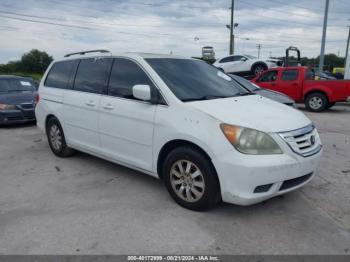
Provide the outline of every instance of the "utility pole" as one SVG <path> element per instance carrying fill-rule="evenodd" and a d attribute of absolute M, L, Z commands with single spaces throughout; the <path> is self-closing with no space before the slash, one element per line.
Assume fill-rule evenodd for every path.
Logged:
<path fill-rule="evenodd" d="M 233 33 L 234 27 L 234 0 L 230 0 L 232 1 L 231 6 L 231 14 L 230 31 L 230 46 L 229 51 L 230 49 L 230 54 L 231 56 L 234 52 L 234 37 Z"/>
<path fill-rule="evenodd" d="M 325 50 L 326 34 L 327 29 L 328 15 L 329 4 L 329 0 L 325 0 L 325 10 L 324 15 L 323 30 L 322 37 L 321 50 L 319 64 L 319 72 L 322 72 L 324 64 L 324 54 Z"/>
<path fill-rule="evenodd" d="M 260 58 L 260 51 L 262 47 L 262 45 L 260 44 L 257 45 L 258 51 L 258 58 Z"/>
<path fill-rule="evenodd" d="M 347 43 L 345 55 L 344 67 L 346 67 L 346 64 L 348 56 L 349 49 L 350 39 L 350 26 L 348 26 L 349 28 L 348 38 Z"/>

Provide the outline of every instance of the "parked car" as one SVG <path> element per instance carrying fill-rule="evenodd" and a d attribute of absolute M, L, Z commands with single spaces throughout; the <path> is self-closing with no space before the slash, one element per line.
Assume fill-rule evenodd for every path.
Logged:
<path fill-rule="evenodd" d="M 295 108 L 297 108 L 295 101 L 286 95 L 282 93 L 262 88 L 246 79 L 242 77 L 230 74 L 231 77 L 238 83 L 251 92 L 255 93 L 262 96 L 273 100 Z"/>
<path fill-rule="evenodd" d="M 260 87 L 276 91 L 286 94 L 297 102 L 304 102 L 307 109 L 314 112 L 320 112 L 333 106 L 337 102 L 350 101 L 350 80 L 314 80 L 315 77 L 313 71 L 307 67 L 286 67 L 284 68 L 276 68 L 268 70 L 261 75 L 253 79 L 252 82 L 260 86 Z"/>
<path fill-rule="evenodd" d="M 0 75 L 0 125 L 5 125 L 18 123 L 31 122 L 35 122 L 35 112 L 34 114 L 36 92 L 35 85 L 32 80 L 28 79 L 28 78 L 9 75 Z"/>
<path fill-rule="evenodd" d="M 213 65 L 218 68 L 227 73 L 235 74 L 240 75 L 252 75 L 256 76 L 260 74 L 269 68 L 278 66 L 282 65 L 282 61 L 270 58 L 271 59 L 259 59 L 253 56 L 249 55 L 231 55 L 217 60 Z"/>
<path fill-rule="evenodd" d="M 313 74 L 315 74 L 315 80 L 336 80 L 337 78 L 333 76 L 332 76 L 330 72 L 317 72 L 317 71 Z"/>
<path fill-rule="evenodd" d="M 39 100 L 36 108 L 37 124 L 46 133 L 51 150 L 59 157 L 71 156 L 74 150 L 80 150 L 140 171 L 163 180 L 172 198 L 183 207 L 195 210 L 202 210 L 212 207 L 220 201 L 242 205 L 250 205 L 294 190 L 304 185 L 312 179 L 322 150 L 320 138 L 316 129 L 312 123 L 302 112 L 249 92 L 224 73 L 203 61 L 169 55 L 142 54 L 130 53 L 116 56 L 112 55 L 91 54 L 80 52 L 87 55 L 75 57 L 71 55 L 64 59 L 54 61 L 47 70 L 39 87 Z"/>

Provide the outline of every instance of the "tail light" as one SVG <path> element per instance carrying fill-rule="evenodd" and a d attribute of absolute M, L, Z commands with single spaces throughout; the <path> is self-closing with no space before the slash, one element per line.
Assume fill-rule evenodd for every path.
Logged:
<path fill-rule="evenodd" d="M 38 104 L 40 99 L 40 97 L 38 93 L 37 93 L 35 97 L 35 101 L 37 105 Z"/>

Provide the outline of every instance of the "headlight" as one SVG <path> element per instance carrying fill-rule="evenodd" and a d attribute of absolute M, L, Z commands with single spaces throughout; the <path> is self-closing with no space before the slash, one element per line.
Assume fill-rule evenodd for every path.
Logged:
<path fill-rule="evenodd" d="M 225 136 L 228 140 L 236 149 L 242 153 L 247 154 L 259 155 L 276 154 L 282 154 L 282 151 L 278 145 L 271 136 L 263 132 L 253 129 L 236 126 L 225 124 L 221 124 L 220 126 Z"/>
<path fill-rule="evenodd" d="M 14 105 L 0 104 L 0 110 L 15 110 L 18 108 Z"/>

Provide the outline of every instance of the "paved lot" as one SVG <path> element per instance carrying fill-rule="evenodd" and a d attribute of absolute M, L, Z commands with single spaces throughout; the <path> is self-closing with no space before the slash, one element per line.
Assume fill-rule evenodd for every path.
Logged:
<path fill-rule="evenodd" d="M 35 126 L 0 128 L 0 254 L 149 254 L 166 253 L 267 254 L 350 254 L 350 104 L 343 104 L 322 114 L 306 113 L 318 126 L 325 147 L 324 156 L 314 180 L 301 190 L 251 207 L 241 207 L 224 204 L 213 210 L 203 213 L 191 212 L 180 207 L 171 200 L 161 182 L 155 179 L 134 171 L 82 153 L 68 159 L 58 159 L 50 151 L 45 138 Z"/>

